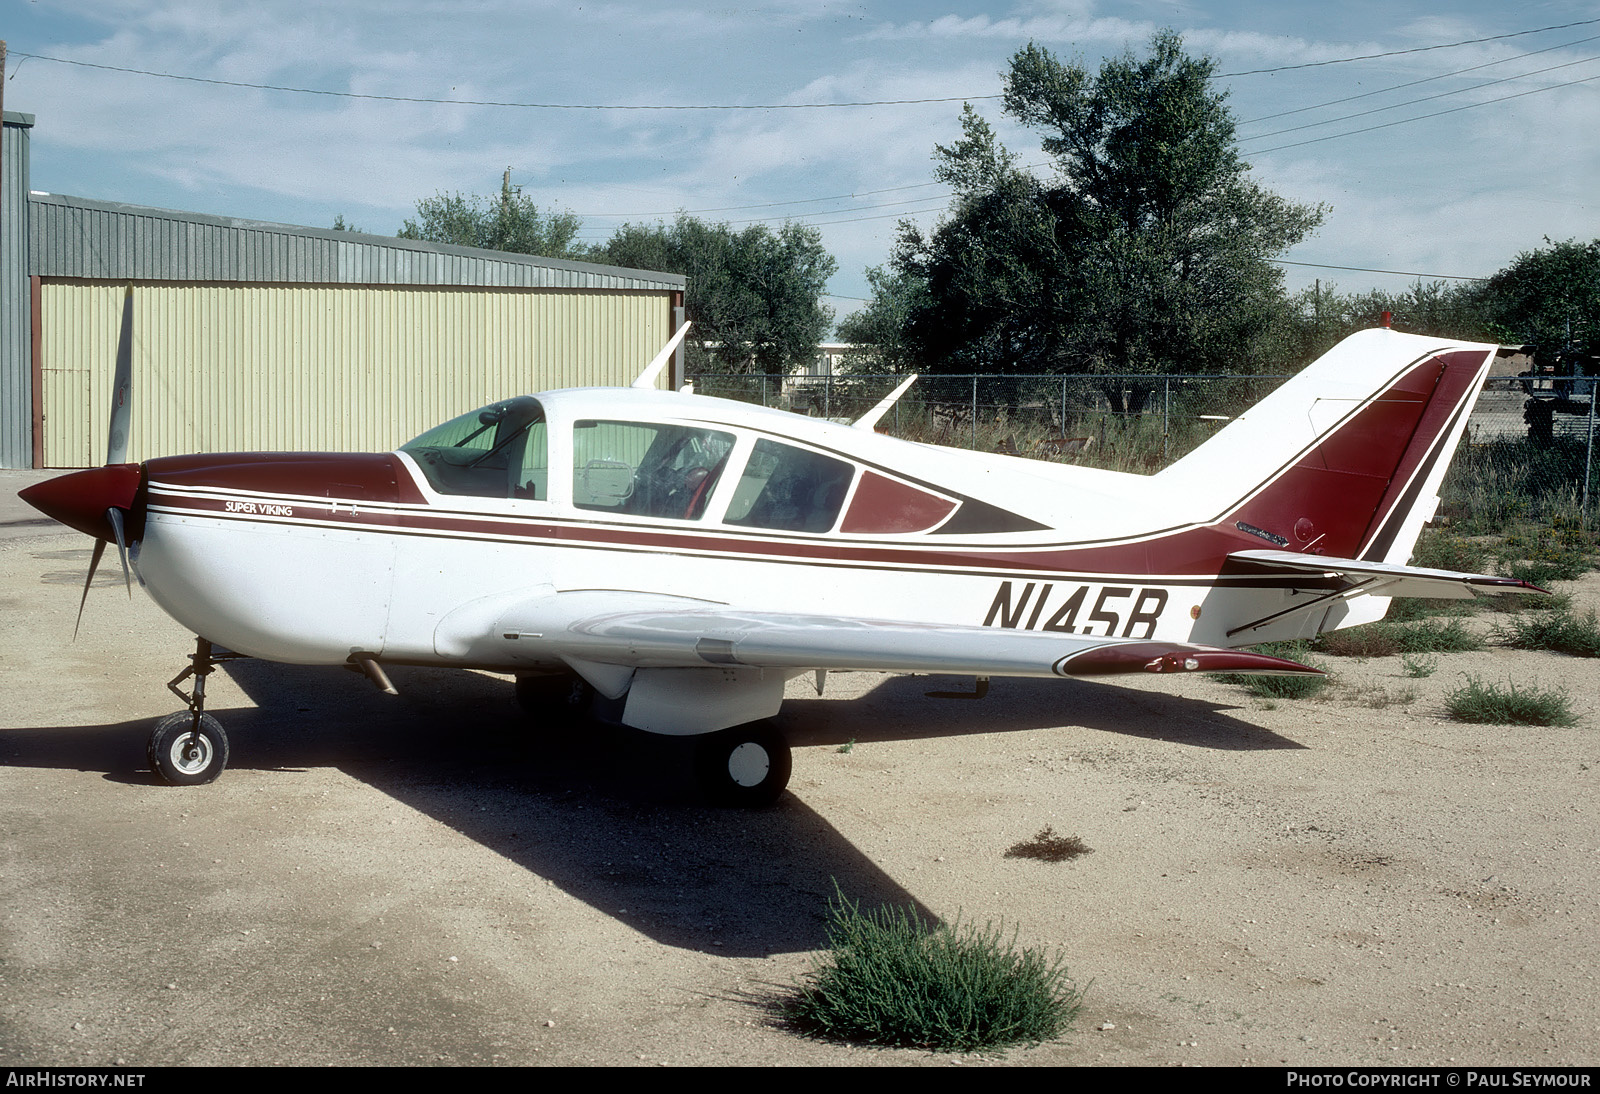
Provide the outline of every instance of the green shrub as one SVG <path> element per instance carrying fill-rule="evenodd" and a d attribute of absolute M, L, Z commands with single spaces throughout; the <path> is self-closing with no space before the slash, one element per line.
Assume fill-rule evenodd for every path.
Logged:
<path fill-rule="evenodd" d="M 1498 613 L 1517 613 L 1525 611 L 1570 611 L 1572 604 L 1571 593 L 1553 593 L 1549 595 L 1533 595 L 1522 593 L 1499 593 L 1468 602 L 1464 602 Z"/>
<path fill-rule="evenodd" d="M 1411 565 L 1421 567 L 1471 573 L 1484 573 L 1488 558 L 1488 548 L 1481 543 L 1438 529 L 1424 529 L 1413 551 Z"/>
<path fill-rule="evenodd" d="M 970 1051 L 1052 1039 L 1068 1030 L 1081 1005 L 1082 994 L 1060 963 L 1032 949 L 1019 950 L 993 926 L 925 925 L 913 910 L 887 907 L 865 913 L 840 893 L 830 904 L 829 951 L 816 963 L 809 981 L 785 1007 L 795 1025 L 813 1034 L 834 1039 L 950 1051 Z"/>
<path fill-rule="evenodd" d="M 1409 653 L 1413 654 L 1469 651 L 1483 648 L 1483 639 L 1465 628 L 1459 619 L 1442 620 L 1425 619 L 1398 623 L 1384 620 L 1340 631 L 1329 632 L 1318 637 L 1317 647 L 1321 652 L 1335 656 L 1376 657 Z"/>
<path fill-rule="evenodd" d="M 1600 625 L 1595 610 L 1591 609 L 1582 617 L 1576 617 L 1568 610 L 1516 616 L 1495 631 L 1496 639 L 1506 645 L 1519 649 L 1546 650 L 1582 657 L 1600 657 Z"/>
<path fill-rule="evenodd" d="M 1512 562 L 1507 568 L 1507 576 L 1547 589 L 1553 582 L 1575 580 L 1590 569 L 1589 560 L 1586 556 L 1571 555 L 1562 558 Z"/>
<path fill-rule="evenodd" d="M 1388 688 L 1364 689 L 1359 693 L 1358 700 L 1362 706 L 1372 709 L 1382 709 L 1396 705 L 1407 705 L 1415 701 L 1417 694 L 1416 687 L 1405 687 L 1392 690 Z"/>
<path fill-rule="evenodd" d="M 1479 601 L 1470 599 L 1406 597 L 1393 599 L 1384 618 L 1385 622 L 1407 622 L 1439 616 L 1464 615 L 1472 614 Z"/>
<path fill-rule="evenodd" d="M 1439 663 L 1437 658 L 1429 655 L 1416 655 L 1408 654 L 1402 656 L 1402 664 L 1408 677 L 1417 679 L 1429 677 L 1436 671 Z"/>
<path fill-rule="evenodd" d="M 1244 687 L 1253 694 L 1266 699 L 1292 699 L 1309 697 L 1323 690 L 1329 682 L 1328 676 L 1279 676 L 1242 673 L 1218 673 L 1213 676 L 1220 682 Z M 1307 659 L 1306 654 L 1311 644 L 1304 641 L 1260 643 L 1250 648 L 1255 652 L 1296 661 L 1314 668 L 1322 668 L 1319 664 Z"/>
<path fill-rule="evenodd" d="M 1475 723 L 1553 726 L 1569 726 L 1575 724 L 1577 717 L 1572 711 L 1567 694 L 1558 690 L 1541 690 L 1537 686 L 1519 690 L 1513 682 L 1503 688 L 1469 677 L 1466 685 L 1451 692 L 1447 699 L 1447 709 L 1451 716 L 1460 721 Z"/>

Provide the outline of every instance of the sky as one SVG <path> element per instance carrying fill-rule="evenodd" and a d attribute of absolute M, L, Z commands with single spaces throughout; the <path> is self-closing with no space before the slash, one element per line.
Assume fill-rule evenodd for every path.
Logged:
<path fill-rule="evenodd" d="M 958 140 L 962 102 L 971 102 L 1030 169 L 1051 176 L 1038 134 L 1004 118 L 998 97 L 1011 56 L 1031 41 L 1094 72 L 1105 57 L 1143 53 L 1157 30 L 1176 29 L 1189 52 L 1213 57 L 1255 181 L 1291 200 L 1329 207 L 1321 229 L 1284 255 L 1287 287 L 1402 290 L 1419 279 L 1487 277 L 1546 240 L 1600 238 L 1600 12 L 1590 0 L 1293 3 L 1273 0 L 808 3 L 786 0 L 746 5 L 518 0 L 253 0 L 248 4 L 169 0 L 0 0 L 0 37 L 8 42 L 4 109 L 33 114 L 31 186 L 37 191 L 325 228 L 338 217 L 366 232 L 391 235 L 434 193 L 498 194 L 504 170 L 540 208 L 579 214 L 585 241 L 602 242 L 619 224 L 670 221 L 679 211 L 730 224 L 812 223 L 839 264 L 827 301 L 842 317 L 869 295 L 865 269 L 888 263 L 902 218 L 929 230 L 948 207 L 948 190 L 933 180 L 933 146 Z"/>

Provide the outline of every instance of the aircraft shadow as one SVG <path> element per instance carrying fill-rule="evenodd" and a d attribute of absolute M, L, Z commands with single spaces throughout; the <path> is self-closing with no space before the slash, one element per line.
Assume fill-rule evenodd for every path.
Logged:
<path fill-rule="evenodd" d="M 664 944 L 726 956 L 759 956 L 815 950 L 824 946 L 828 903 L 838 889 L 868 907 L 886 904 L 909 906 L 930 923 L 939 918 L 792 792 L 766 810 L 720 809 L 703 804 L 694 785 L 691 741 L 593 724 L 541 725 L 516 707 L 509 680 L 456 670 L 392 669 L 400 697 L 386 696 L 345 670 L 238 661 L 221 668 L 258 705 L 208 708 L 230 733 L 231 768 L 269 771 L 336 768 L 466 836 L 593 907 Z M 112 724 L 0 730 L 0 764 L 105 772 L 110 782 L 152 783 L 144 753 L 149 719 Z"/>
<path fill-rule="evenodd" d="M 995 679 L 986 698 L 967 700 L 928 697 L 929 691 L 972 692 L 972 677 L 925 676 L 886 676 L 882 684 L 858 698 L 843 702 L 819 698 L 790 698 L 779 720 L 793 744 L 826 745 L 850 741 L 883 741 L 1048 729 L 1068 725 L 1194 747 L 1230 751 L 1301 749 L 1300 743 L 1227 713 L 1232 708 L 1213 701 L 1089 681 L 1018 678 Z"/>
<path fill-rule="evenodd" d="M 257 706 L 211 710 L 231 733 L 234 766 L 262 770 L 338 769 L 446 825 L 662 944 L 731 956 L 765 956 L 821 948 L 828 901 L 838 889 L 864 905 L 909 905 L 930 922 L 938 918 L 792 791 L 771 809 L 751 811 L 705 807 L 694 788 L 691 741 L 592 724 L 542 724 L 515 706 L 507 679 L 456 670 L 393 668 L 400 697 L 384 696 L 345 670 L 243 660 L 223 666 Z M 1228 715 L 1216 703 L 1079 681 L 997 680 L 988 699 L 974 702 L 926 698 L 928 690 L 960 690 L 971 681 L 926 676 L 892 677 L 854 701 L 790 699 L 777 722 L 796 746 L 1032 730 L 1070 724 L 1219 750 L 1304 747 Z M 135 783 L 151 781 L 143 752 L 150 723 L 143 720 L 108 725 L 0 730 L 0 761 L 8 765 L 106 771 L 108 780 Z"/>

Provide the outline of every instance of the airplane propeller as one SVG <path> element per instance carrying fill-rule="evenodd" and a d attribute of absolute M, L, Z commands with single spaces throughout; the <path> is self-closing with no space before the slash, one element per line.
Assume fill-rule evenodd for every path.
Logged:
<path fill-rule="evenodd" d="M 116 543 L 127 591 L 131 600 L 131 573 L 128 560 L 129 520 L 133 520 L 135 539 L 142 530 L 142 513 L 135 510 L 142 477 L 140 465 L 127 463 L 129 423 L 131 415 L 133 291 L 130 283 L 125 294 L 113 384 L 106 462 L 104 466 L 51 479 L 20 492 L 22 498 L 48 515 L 96 539 L 81 597 L 74 637 L 78 634 L 89 590 L 108 543 Z"/>

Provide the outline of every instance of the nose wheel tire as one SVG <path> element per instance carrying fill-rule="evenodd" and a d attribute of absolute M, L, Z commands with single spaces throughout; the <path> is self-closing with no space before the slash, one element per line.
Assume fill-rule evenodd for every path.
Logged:
<path fill-rule="evenodd" d="M 181 711 L 163 718 L 155 727 L 148 742 L 147 755 L 152 770 L 160 780 L 170 785 L 201 785 L 215 780 L 226 767 L 229 755 L 228 739 L 220 723 L 209 714 L 202 714 L 196 729 L 193 714 L 188 711 Z"/>
<path fill-rule="evenodd" d="M 789 781 L 792 765 L 791 753 L 785 738 L 769 725 L 757 722 L 706 735 L 697 744 L 696 767 L 699 784 L 708 799 L 717 804 L 744 807 L 759 807 L 771 804 L 782 794 Z"/>

